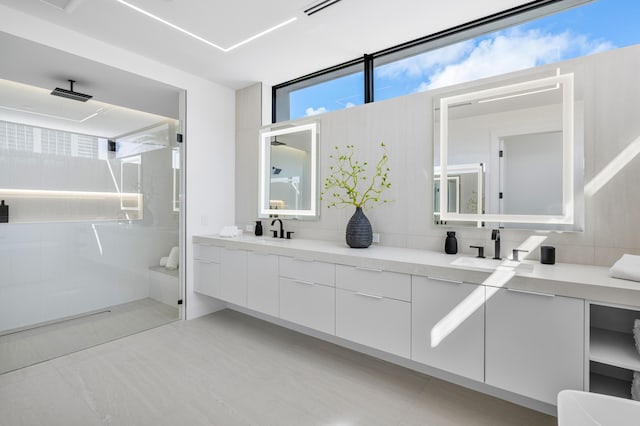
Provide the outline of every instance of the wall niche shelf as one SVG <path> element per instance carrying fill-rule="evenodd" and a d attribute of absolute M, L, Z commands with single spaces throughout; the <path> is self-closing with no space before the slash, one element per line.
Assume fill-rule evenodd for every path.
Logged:
<path fill-rule="evenodd" d="M 634 320 L 640 317 L 640 311 L 624 307 L 592 304 L 590 306 L 590 323 L 589 332 L 590 336 L 589 355 L 589 391 L 626 398 L 631 398 L 631 384 L 634 371 L 640 371 L 640 353 L 636 348 L 633 333 Z"/>
<path fill-rule="evenodd" d="M 9 223 L 39 223 L 62 222 L 124 220 L 137 220 L 142 219 L 143 209 L 143 197 L 142 193 L 122 192 L 72 191 L 63 190 L 13 189 L 0 188 L 0 199 L 4 200 L 9 206 Z"/>

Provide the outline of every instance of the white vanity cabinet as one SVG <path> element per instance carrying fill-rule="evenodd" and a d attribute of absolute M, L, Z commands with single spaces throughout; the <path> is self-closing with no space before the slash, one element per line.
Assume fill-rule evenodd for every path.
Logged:
<path fill-rule="evenodd" d="M 280 318 L 320 331 L 330 334 L 335 334 L 335 265 L 323 262 L 280 256 L 279 261 L 280 276 L 279 281 L 279 313 Z"/>
<path fill-rule="evenodd" d="M 277 317 L 279 314 L 279 277 L 278 256 L 270 254 L 258 252 L 249 252 L 247 260 L 247 307 L 253 310 L 273 316 Z"/>
<path fill-rule="evenodd" d="M 218 285 L 220 278 L 220 254 L 221 248 L 219 247 L 204 245 L 194 245 L 194 291 L 212 297 L 217 297 L 215 289 Z"/>
<path fill-rule="evenodd" d="M 478 381 L 484 381 L 484 340 L 485 290 L 484 286 L 442 279 L 412 276 L 412 349 L 411 358 L 416 361 L 446 371 Z"/>
<path fill-rule="evenodd" d="M 490 385 L 551 404 L 555 405 L 558 392 L 564 389 L 584 390 L 584 355 L 585 313 L 584 300 L 572 298 L 486 287 L 486 337 L 485 382 Z"/>
<path fill-rule="evenodd" d="M 223 248 L 221 250 L 220 277 L 218 297 L 219 299 L 241 306 L 247 307 L 247 251 L 239 249 Z"/>
<path fill-rule="evenodd" d="M 194 245 L 194 264 L 195 268 L 194 283 L 194 290 L 199 293 L 242 306 L 247 306 L 247 251 L 243 250 L 203 245 Z"/>
<path fill-rule="evenodd" d="M 411 280 L 410 275 L 384 271 L 340 265 L 336 265 L 336 335 L 345 339 L 407 358 L 410 358 L 411 338 Z"/>
<path fill-rule="evenodd" d="M 381 247 L 366 251 L 345 251 L 344 245 L 330 242 L 302 240 L 273 241 L 268 246 L 261 240 L 245 237 L 234 240 L 200 237 L 194 244 L 194 291 L 229 302 L 229 308 L 247 312 L 237 305 L 246 307 L 260 318 L 297 330 L 318 330 L 317 337 L 376 356 L 395 359 L 404 365 L 422 372 L 426 367 L 436 377 L 460 382 L 514 402 L 552 413 L 559 392 L 564 389 L 589 390 L 628 397 L 633 371 L 640 370 L 640 356 L 635 349 L 631 331 L 635 319 L 640 317 L 640 293 L 608 276 L 608 268 L 561 264 L 535 268 L 533 272 L 522 273 L 498 270 L 491 274 L 495 279 L 487 280 L 487 272 L 453 267 L 448 256 L 409 249 Z M 514 288 L 499 287 L 499 281 Z M 551 290 L 559 295 L 542 294 Z"/>

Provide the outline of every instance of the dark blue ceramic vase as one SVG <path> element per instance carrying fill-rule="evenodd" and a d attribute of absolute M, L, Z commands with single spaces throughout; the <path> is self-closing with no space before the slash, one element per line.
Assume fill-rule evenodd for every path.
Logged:
<path fill-rule="evenodd" d="M 372 228 L 370 223 L 363 211 L 361 207 L 356 207 L 356 211 L 350 219 L 347 225 L 346 232 L 346 241 L 349 247 L 354 248 L 368 248 L 372 243 Z"/>

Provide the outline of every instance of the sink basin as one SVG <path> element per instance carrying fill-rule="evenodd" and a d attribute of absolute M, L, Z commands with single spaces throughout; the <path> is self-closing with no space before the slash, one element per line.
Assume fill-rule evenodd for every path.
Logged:
<path fill-rule="evenodd" d="M 462 266 L 482 269 L 491 270 L 495 270 L 502 262 L 501 260 L 497 260 L 485 258 L 467 257 L 459 257 L 452 261 L 450 265 Z"/>
<path fill-rule="evenodd" d="M 283 240 L 278 239 L 266 238 L 259 238 L 257 237 L 250 242 L 260 244 L 271 245 L 275 244 L 278 242 Z"/>
<path fill-rule="evenodd" d="M 486 258 L 468 257 L 458 257 L 450 263 L 452 265 L 485 270 L 493 271 L 499 268 L 512 268 L 519 272 L 533 272 L 533 264 L 523 263 L 506 259 L 498 260 Z"/>

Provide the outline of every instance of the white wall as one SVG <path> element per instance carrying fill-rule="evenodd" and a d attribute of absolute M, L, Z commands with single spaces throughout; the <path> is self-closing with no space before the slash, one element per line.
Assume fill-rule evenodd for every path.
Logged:
<path fill-rule="evenodd" d="M 585 233 L 537 233 L 548 238 L 543 244 L 556 246 L 557 261 L 584 264 L 611 265 L 624 253 L 640 254 L 640 221 L 637 214 L 640 204 L 636 184 L 640 179 L 640 158 L 634 156 L 640 149 L 640 122 L 637 118 L 639 110 L 640 88 L 637 72 L 640 67 L 640 44 L 536 69 L 536 75 L 554 75 L 557 65 L 564 72 L 570 68 L 576 70 L 577 92 L 584 115 L 582 128 L 576 130 L 584 139 L 584 181 L 588 188 L 595 188 L 589 183 L 603 176 L 601 188 L 585 195 Z M 392 188 L 387 197 L 395 201 L 367 213 L 375 231 L 381 233 L 381 240 L 384 245 L 443 251 L 446 228 L 432 225 L 433 119 L 432 109 L 434 98 L 441 91 L 420 93 L 316 116 L 321 122 L 320 151 L 322 180 L 328 175 L 327 152 L 335 145 L 354 144 L 364 159 L 372 160 L 379 155 L 378 146 L 382 140 L 387 145 Z M 251 153 L 237 161 L 236 179 L 240 190 L 236 194 L 236 223 L 240 225 L 251 223 L 257 214 L 257 147 L 256 136 L 261 123 L 253 118 L 254 128 L 245 127 L 237 138 L 238 152 Z M 328 210 L 323 202 L 320 220 L 314 222 L 286 221 L 285 228 L 296 232 L 295 237 L 344 241 L 345 226 L 353 210 Z M 492 254 L 493 246 L 488 229 L 454 228 L 457 232 L 459 250 L 472 255 L 471 245 L 485 245 L 488 254 Z M 502 232 L 502 254 L 506 254 L 535 232 L 507 229 Z M 244 120 L 244 116 L 261 116 L 263 103 L 253 87 L 246 92 L 254 94 L 252 103 L 247 100 L 238 107 L 238 120 Z M 627 164 L 620 170 L 608 174 L 607 168 L 620 153 Z M 531 258 L 539 258 L 537 252 Z"/>
<path fill-rule="evenodd" d="M 223 225 L 232 223 L 234 216 L 234 142 L 235 101 L 233 90 L 144 57 L 25 14 L 4 6 L 0 6 L 0 30 L 36 42 L 172 85 L 186 90 L 186 142 L 187 184 L 186 233 L 185 238 L 187 275 L 186 280 L 187 318 L 193 318 L 220 308 L 212 299 L 194 294 L 192 268 L 193 258 L 191 240 L 193 235 L 217 232 Z"/>

